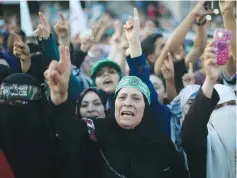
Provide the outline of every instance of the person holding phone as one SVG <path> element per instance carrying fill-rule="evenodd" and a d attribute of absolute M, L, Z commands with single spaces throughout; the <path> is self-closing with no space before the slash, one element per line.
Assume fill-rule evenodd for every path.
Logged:
<path fill-rule="evenodd" d="M 202 87 L 191 95 L 196 97 L 195 98 L 190 107 L 186 111 L 182 125 L 181 133 L 182 141 L 182 147 L 187 155 L 190 177 L 193 178 L 233 178 L 235 174 L 235 164 L 236 160 L 235 155 L 236 148 L 235 139 L 236 106 L 235 99 L 236 97 L 234 92 L 231 88 L 224 85 L 216 84 L 218 78 L 221 73 L 222 66 L 218 64 L 217 56 L 214 54 L 217 50 L 215 47 L 215 40 L 206 47 L 204 55 L 205 57 L 205 66 L 206 78 Z"/>
<path fill-rule="evenodd" d="M 222 76 L 223 80 L 223 84 L 229 86 L 236 92 L 236 23 L 234 9 L 235 11 L 236 1 L 226 0 L 220 0 L 219 3 L 219 5 L 223 19 L 225 29 L 230 31 L 232 36 L 230 42 L 228 54 L 228 59 L 226 64 L 223 69 Z"/>

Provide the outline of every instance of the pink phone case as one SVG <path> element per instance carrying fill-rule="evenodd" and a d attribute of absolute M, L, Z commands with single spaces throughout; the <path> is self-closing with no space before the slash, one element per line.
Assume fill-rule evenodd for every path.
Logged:
<path fill-rule="evenodd" d="M 228 53 L 229 45 L 231 38 L 231 32 L 227 30 L 218 28 L 220 29 L 216 29 L 214 35 L 214 46 L 218 49 L 216 53 L 217 55 L 217 63 L 218 65 L 222 65 L 226 64 L 228 57 Z"/>

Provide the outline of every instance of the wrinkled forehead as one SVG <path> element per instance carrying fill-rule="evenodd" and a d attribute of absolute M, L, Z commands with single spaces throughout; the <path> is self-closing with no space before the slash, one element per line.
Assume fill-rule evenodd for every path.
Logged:
<path fill-rule="evenodd" d="M 143 97 L 142 91 L 141 93 L 139 90 L 138 90 L 134 88 L 125 87 L 125 88 L 120 89 L 118 93 L 118 95 L 125 95 L 123 94 L 128 95 L 134 95 L 138 96 Z"/>

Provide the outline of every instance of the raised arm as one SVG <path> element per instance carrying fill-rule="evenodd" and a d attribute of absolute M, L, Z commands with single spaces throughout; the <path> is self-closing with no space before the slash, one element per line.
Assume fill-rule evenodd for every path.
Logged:
<path fill-rule="evenodd" d="M 135 7 L 134 10 L 134 17 L 129 16 L 128 20 L 124 26 L 125 34 L 128 41 L 129 47 L 128 49 L 130 56 L 127 56 L 127 59 L 128 65 L 130 69 L 130 75 L 136 76 L 140 78 L 142 81 L 148 85 L 152 85 L 150 79 L 149 78 L 149 71 L 146 61 L 145 55 L 142 55 L 142 52 L 141 45 L 139 37 L 140 31 L 140 23 L 137 9 Z M 150 87 L 149 89 L 153 91 L 154 89 L 153 85 L 152 88 L 153 86 L 152 90 Z M 153 99 L 152 96 L 151 99 Z"/>
<path fill-rule="evenodd" d="M 44 82 L 44 78 L 43 73 L 48 65 L 50 63 L 46 61 L 41 54 L 34 55 L 30 55 L 30 50 L 27 44 L 23 42 L 20 38 L 15 32 L 11 32 L 11 34 L 14 38 L 15 40 L 13 50 L 13 54 L 19 59 L 21 66 L 21 71 L 35 77 L 36 78 L 42 83 Z"/>
<path fill-rule="evenodd" d="M 50 97 L 54 105 L 59 105 L 63 103 L 67 100 L 68 96 L 68 91 L 70 74 L 71 62 L 69 49 L 66 45 L 66 48 L 64 45 L 60 45 L 59 50 L 60 54 L 60 58 L 59 62 L 55 61 L 55 60 L 50 63 L 49 67 L 45 72 L 44 74 L 49 86 L 50 90 Z"/>
<path fill-rule="evenodd" d="M 201 89 L 202 97 L 198 97 L 201 98 L 212 99 L 214 89 L 214 85 L 215 85 L 220 75 L 221 71 L 221 66 L 217 65 L 216 57 L 215 53 L 216 49 L 213 46 L 213 42 L 211 42 L 206 48 L 204 53 L 205 57 L 205 62 L 204 67 L 206 74 L 206 78 L 203 85 Z M 194 124 L 200 123 L 197 125 L 199 125 L 206 128 L 206 125 L 209 119 L 210 115 L 214 108 L 213 107 L 208 106 L 208 104 L 204 102 L 202 104 L 197 98 L 194 103 L 191 107 L 183 123 L 183 131 L 187 130 L 186 129 L 192 133 L 198 132 L 199 134 L 199 129 L 202 130 L 201 128 L 197 128 Z"/>
<path fill-rule="evenodd" d="M 148 66 L 146 62 L 146 58 L 144 54 L 142 54 L 141 44 L 139 39 L 140 29 L 140 25 L 138 13 L 136 8 L 134 8 L 134 17 L 130 17 L 124 26 L 126 36 L 129 44 L 129 48 L 128 51 L 130 55 L 131 56 L 127 56 L 127 62 L 130 69 L 130 75 L 139 77 L 148 87 L 151 93 L 151 103 L 150 108 L 154 115 L 156 116 L 158 124 L 160 127 L 161 131 L 168 135 L 170 135 L 170 113 L 168 109 L 165 105 L 161 105 L 158 100 L 158 96 L 149 78 L 149 70 Z"/>
<path fill-rule="evenodd" d="M 230 0 L 220 0 L 219 2 L 219 6 L 222 14 L 225 30 L 226 29 L 230 31 L 231 31 L 231 38 L 230 47 L 232 51 L 234 58 L 236 58 L 236 22 L 235 15 L 234 10 L 235 12 L 236 7 L 235 5 L 236 1 Z"/>
<path fill-rule="evenodd" d="M 177 92 L 175 87 L 174 70 L 173 59 L 170 53 L 168 53 L 168 59 L 164 61 L 164 63 L 161 69 L 162 74 L 164 77 L 166 86 L 167 94 L 167 98 L 170 103 L 177 95 Z"/>
<path fill-rule="evenodd" d="M 87 129 L 91 131 L 90 125 L 92 125 L 95 130 L 93 121 L 89 119 L 85 119 L 85 124 L 81 119 L 77 122 L 73 117 L 75 112 L 76 102 L 68 98 L 68 91 L 70 75 L 70 70 L 71 64 L 69 48 L 64 46 L 65 45 L 60 45 L 59 50 L 60 54 L 60 58 L 59 62 L 55 61 L 51 62 L 49 67 L 44 74 L 46 79 L 47 79 L 50 90 L 51 110 L 51 114 L 54 120 L 55 126 L 58 131 L 63 133 L 66 137 L 73 135 L 68 135 L 68 132 L 72 132 L 76 139 L 79 135 L 75 134 L 75 132 L 79 132 L 84 135 L 87 135 Z M 88 134 L 90 138 L 93 139 L 93 135 Z M 69 138 L 65 139 L 66 140 Z"/>
<path fill-rule="evenodd" d="M 202 54 L 203 53 L 207 43 L 207 36 L 206 32 L 207 28 L 207 24 L 198 24 L 200 25 L 196 25 L 196 37 L 194 43 L 194 44 L 191 50 L 187 55 L 185 58 L 185 63 L 187 68 L 189 67 L 189 63 L 190 63 L 194 64 L 195 62 Z"/>
<path fill-rule="evenodd" d="M 91 34 L 87 36 L 82 37 L 79 41 L 80 41 L 80 46 L 79 44 L 72 59 L 72 64 L 76 66 L 80 69 L 81 65 L 83 62 L 88 52 L 91 48 L 94 43 L 94 41 L 98 31 L 96 31 L 95 27 L 92 27 L 92 34 Z"/>
<path fill-rule="evenodd" d="M 234 12 L 235 6 L 235 2 L 237 1 L 231 1 L 228 0 L 224 1 L 219 1 L 219 6 L 221 10 L 222 15 L 225 29 L 231 31 L 231 38 L 230 47 L 232 54 L 230 54 L 227 62 L 223 69 L 223 78 L 228 82 L 232 80 L 233 75 L 236 75 L 236 22 Z M 235 82 L 236 83 L 235 81 L 233 84 L 233 86 Z"/>
<path fill-rule="evenodd" d="M 34 31 L 34 35 L 35 37 L 38 41 L 39 47 L 46 60 L 50 61 L 53 59 L 57 60 L 59 59 L 59 55 L 57 45 L 52 36 L 50 30 L 50 26 L 48 23 L 47 19 L 42 12 L 39 12 L 39 15 L 41 22 L 37 27 L 38 28 Z"/>
<path fill-rule="evenodd" d="M 59 168 L 59 174 L 64 177 L 83 177 L 83 168 L 84 152 L 81 150 L 85 150 L 88 139 L 87 125 L 81 120 L 76 120 L 74 117 L 76 102 L 68 97 L 68 93 L 70 73 L 70 65 L 71 67 L 69 47 L 64 47 L 64 45 L 60 45 L 59 49 L 60 57 L 60 61 L 52 61 L 48 69 L 44 73 L 49 85 L 50 91 L 50 96 L 51 102 L 49 110 L 50 112 L 49 119 L 52 123 L 53 132 L 54 140 L 54 145 L 57 149 L 58 157 L 57 161 L 59 166 L 64 166 Z"/>
<path fill-rule="evenodd" d="M 213 43 L 210 43 L 205 50 L 205 64 L 206 78 L 202 87 L 199 91 L 186 116 L 183 122 L 182 127 L 181 134 L 183 147 L 187 155 L 189 167 L 190 175 L 192 177 L 206 177 L 206 150 L 208 130 L 207 129 L 207 124 L 212 112 L 216 106 L 219 100 L 219 96 L 217 92 L 214 88 L 214 86 L 221 72 L 220 66 L 217 65 L 216 57 L 214 53 L 216 49 L 212 47 Z"/>
<path fill-rule="evenodd" d="M 120 67 L 123 73 L 125 73 L 126 58 L 125 51 L 124 47 L 127 45 L 127 40 L 123 32 L 123 28 L 122 23 L 120 20 L 116 20 L 114 23 L 114 33 L 110 40 L 110 47 L 111 45 L 110 51 L 107 58 L 112 60 L 116 62 Z"/>
<path fill-rule="evenodd" d="M 202 87 L 202 88 L 204 94 L 207 98 L 211 98 L 213 92 L 214 86 L 216 83 L 221 73 L 222 68 L 223 67 L 219 65 L 218 66 L 215 52 L 218 49 L 214 48 L 214 43 L 213 41 L 206 47 L 204 57 L 204 67 L 206 74 L 206 78 Z"/>
<path fill-rule="evenodd" d="M 205 1 L 198 1 L 195 7 L 194 8 L 187 16 L 182 22 L 175 30 L 172 34 L 167 43 L 163 49 L 161 54 L 156 61 L 154 68 L 155 72 L 155 73 L 159 73 L 164 60 L 167 56 L 167 54 L 168 52 L 173 53 L 177 52 L 177 51 L 182 44 L 188 31 L 189 31 L 195 21 L 196 17 L 201 17 L 203 16 L 211 13 L 210 10 L 206 10 L 204 6 Z"/>
<path fill-rule="evenodd" d="M 48 62 L 51 62 L 51 60 L 59 60 L 59 53 L 57 45 L 55 41 L 50 33 L 50 27 L 45 16 L 44 17 L 43 13 L 39 12 L 39 15 L 41 20 L 41 24 L 39 24 L 37 28 L 34 32 L 34 36 L 38 39 L 39 46 L 43 55 Z M 81 84 L 73 74 L 70 74 L 69 90 L 69 94 L 70 98 L 72 98 L 76 100 L 80 95 L 80 93 L 84 90 L 84 86 L 81 85 Z"/>
<path fill-rule="evenodd" d="M 65 45 L 66 46 L 70 46 L 69 31 L 70 27 L 69 29 L 69 25 L 65 19 L 62 13 L 60 12 L 59 11 L 60 20 L 55 24 L 54 29 L 58 37 L 58 43 L 61 44 Z"/>
<path fill-rule="evenodd" d="M 93 27 L 95 27 L 95 31 L 96 35 L 95 38 L 95 42 L 98 43 L 100 42 L 102 37 L 106 30 L 108 26 L 108 22 L 109 18 L 107 14 L 103 14 L 101 18 L 100 18 L 98 23 Z"/>
<path fill-rule="evenodd" d="M 21 39 L 15 32 L 11 32 L 12 37 L 13 35 L 14 40 L 13 53 L 20 61 L 22 72 L 25 73 L 28 71 L 31 65 L 30 52 L 30 50 L 27 44 L 24 43 Z"/>

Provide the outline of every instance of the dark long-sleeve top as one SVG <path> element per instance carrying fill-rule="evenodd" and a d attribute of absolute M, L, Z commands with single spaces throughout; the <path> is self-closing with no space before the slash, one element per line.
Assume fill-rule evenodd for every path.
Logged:
<path fill-rule="evenodd" d="M 53 143 L 53 138 L 48 124 L 46 115 L 47 111 L 45 104 L 48 102 L 38 101 L 35 102 L 24 105 L 13 106 L 9 106 L 1 104 L 0 110 L 1 114 L 0 119 L 0 147 L 3 151 L 6 158 L 14 174 L 14 178 L 55 178 L 54 154 Z M 5 178 L 4 177 L 0 172 L 0 178 Z"/>
<path fill-rule="evenodd" d="M 76 119 L 72 117 L 73 111 L 72 109 L 74 104 L 70 100 L 58 106 L 52 106 L 53 119 L 55 134 L 57 138 L 57 153 L 59 157 L 58 161 L 59 169 L 62 171 L 61 174 L 69 178 L 88 177 L 89 174 L 94 173 L 92 177 L 103 178 L 115 178 L 119 177 L 118 174 L 131 178 L 143 178 L 147 177 L 151 178 L 155 178 L 159 177 L 164 178 L 187 178 L 188 176 L 183 164 L 180 161 L 172 141 L 166 136 L 162 134 L 154 135 L 149 128 L 143 131 L 139 130 L 145 125 L 139 126 L 134 129 L 129 130 L 125 130 L 118 126 L 115 119 L 108 118 L 102 119 Z M 92 140 L 98 150 L 99 156 L 94 158 L 94 161 L 91 156 L 89 160 L 98 164 L 95 166 L 85 167 L 85 158 L 84 156 L 88 148 L 88 139 Z"/>
<path fill-rule="evenodd" d="M 80 69 L 81 65 L 83 62 L 87 54 L 87 53 L 81 51 L 79 47 L 78 46 L 78 50 L 77 48 L 73 54 L 72 60 L 72 64 L 76 66 L 76 67 Z"/>
<path fill-rule="evenodd" d="M 216 106 L 219 100 L 219 96 L 216 90 L 214 89 L 211 99 L 207 98 L 203 93 L 202 89 L 200 89 L 187 114 L 183 123 L 181 132 L 182 142 L 184 150 L 187 155 L 189 170 L 191 178 L 206 178 L 206 164 L 207 142 L 207 134 L 208 136 L 207 124 L 212 112 Z"/>
<path fill-rule="evenodd" d="M 47 61 L 56 60 L 58 61 L 59 59 L 59 53 L 57 45 L 52 36 L 51 34 L 49 38 L 50 39 L 38 41 L 39 46 L 42 53 Z M 73 99 L 77 99 L 80 95 L 80 94 L 85 88 L 83 84 L 83 82 L 79 81 L 77 77 L 71 73 L 70 77 L 69 86 L 69 97 Z M 85 54 L 78 52 L 77 57 L 79 58 L 82 57 L 84 59 Z M 78 60 L 80 59 L 76 59 Z"/>
<path fill-rule="evenodd" d="M 31 57 L 31 65 L 28 71 L 27 70 L 27 74 L 28 74 L 34 77 L 42 83 L 44 83 L 44 75 L 45 69 L 46 71 L 49 65 L 49 61 L 46 60 L 42 54 L 37 54 L 32 56 Z"/>
<path fill-rule="evenodd" d="M 187 71 L 186 67 L 185 62 L 184 60 L 178 60 L 180 61 L 175 61 L 174 64 L 174 73 L 175 83 L 175 87 L 177 91 L 178 94 L 183 88 L 184 88 L 182 80 L 183 75 L 187 73 Z"/>
<path fill-rule="evenodd" d="M 130 69 L 130 76 L 136 76 L 142 80 L 148 87 L 150 91 L 151 95 L 150 94 L 151 102 L 150 109 L 153 114 L 157 120 L 161 130 L 162 130 L 162 132 L 169 136 L 171 135 L 170 123 L 171 115 L 169 108 L 165 105 L 159 103 L 158 99 L 158 95 L 154 87 L 149 78 L 149 69 L 148 65 L 146 61 L 146 57 L 143 53 L 142 55 L 138 57 L 132 58 L 129 56 L 126 58 L 127 60 L 128 65 Z"/>
<path fill-rule="evenodd" d="M 20 72 L 20 63 L 18 59 L 16 59 L 16 57 L 11 55 L 7 53 L 5 53 L 1 51 L 0 52 L 0 58 L 6 60 L 6 61 L 10 67 L 13 71 L 14 72 Z"/>

